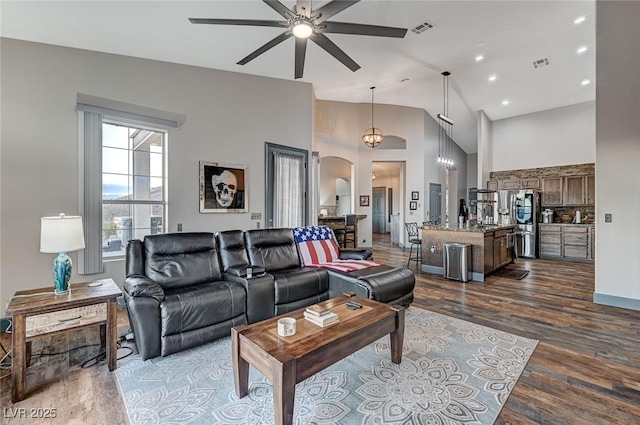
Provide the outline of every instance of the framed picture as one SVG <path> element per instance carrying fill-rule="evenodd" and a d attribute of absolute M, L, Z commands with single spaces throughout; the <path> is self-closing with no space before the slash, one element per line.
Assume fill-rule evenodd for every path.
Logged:
<path fill-rule="evenodd" d="M 417 191 L 412 191 L 411 194 L 411 200 L 417 200 L 415 201 L 419 200 L 419 192 Z"/>
<path fill-rule="evenodd" d="M 370 204 L 370 196 L 368 195 L 360 195 L 359 200 L 360 200 L 359 205 L 362 206 L 369 206 Z"/>
<path fill-rule="evenodd" d="M 216 162 L 199 161 L 199 187 L 200 213 L 244 213 L 248 212 L 247 191 L 247 183 L 246 166 L 215 163 Z"/>
<path fill-rule="evenodd" d="M 410 210 L 417 210 L 417 202 L 415 201 L 410 201 Z"/>

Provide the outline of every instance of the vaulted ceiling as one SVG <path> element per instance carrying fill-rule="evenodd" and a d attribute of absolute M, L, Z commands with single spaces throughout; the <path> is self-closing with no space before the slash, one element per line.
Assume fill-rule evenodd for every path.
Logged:
<path fill-rule="evenodd" d="M 374 102 L 423 108 L 433 117 L 443 111 L 443 85 L 441 72 L 449 70 L 449 117 L 455 121 L 453 138 L 469 154 L 477 151 L 476 123 L 477 111 L 484 110 L 492 121 L 595 99 L 595 1 L 393 1 L 363 0 L 332 17 L 330 21 L 409 28 L 407 35 L 402 39 L 340 34 L 326 35 L 362 67 L 354 73 L 314 43 L 308 43 L 303 81 L 312 83 L 317 99 L 369 103 L 372 96 L 369 87 L 376 86 Z M 219 18 L 281 20 L 281 16 L 263 2 L 258 0 L 230 1 L 10 1 L 2 0 L 0 34 L 5 37 L 284 79 L 294 79 L 294 41 L 292 37 L 241 67 L 237 62 L 282 32 L 283 28 L 244 26 L 194 25 L 187 18 Z M 431 27 L 419 34 L 410 29 L 426 23 Z M 315 10 L 329 1 L 315 1 L 312 6 Z M 290 9 L 295 1 L 281 1 Z M 573 23 L 580 16 L 586 17 L 582 23 Z M 533 66 L 540 59 L 542 66 Z"/>

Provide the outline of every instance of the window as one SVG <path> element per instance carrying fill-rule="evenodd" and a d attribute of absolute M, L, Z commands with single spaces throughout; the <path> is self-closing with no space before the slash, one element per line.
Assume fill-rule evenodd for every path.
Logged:
<path fill-rule="evenodd" d="M 131 239 L 141 239 L 146 235 L 164 232 L 166 207 L 165 174 L 165 144 L 166 134 L 161 131 L 124 124 L 104 119 L 102 126 L 102 254 L 104 258 L 124 255 L 127 242 Z"/>
<path fill-rule="evenodd" d="M 146 235 L 165 231 L 167 224 L 167 196 L 166 183 L 167 143 L 169 131 L 179 128 L 185 117 L 177 114 L 82 94 L 78 94 L 77 108 L 79 112 L 80 154 L 80 197 L 79 212 L 83 219 L 85 242 L 85 249 L 78 252 L 78 274 L 103 273 L 103 258 L 121 258 L 125 254 L 128 241 L 133 238 L 140 239 Z"/>

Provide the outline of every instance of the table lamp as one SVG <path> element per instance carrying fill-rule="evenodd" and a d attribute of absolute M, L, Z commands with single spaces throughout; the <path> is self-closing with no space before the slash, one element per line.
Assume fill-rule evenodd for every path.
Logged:
<path fill-rule="evenodd" d="M 58 216 L 41 218 L 41 237 L 40 252 L 45 253 L 58 253 L 57 257 L 53 260 L 53 274 L 55 290 L 55 295 L 63 295 L 69 293 L 69 282 L 72 271 L 72 262 L 67 252 L 79 250 L 85 248 L 83 233 L 82 217 L 78 216 L 65 216 L 65 213 Z"/>

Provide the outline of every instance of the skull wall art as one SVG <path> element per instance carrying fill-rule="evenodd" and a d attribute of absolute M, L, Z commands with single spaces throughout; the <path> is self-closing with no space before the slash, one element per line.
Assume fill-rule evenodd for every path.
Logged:
<path fill-rule="evenodd" d="M 200 212 L 248 212 L 246 200 L 246 167 L 238 166 L 226 166 L 216 163 L 212 163 L 200 161 Z"/>

